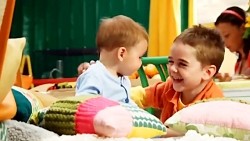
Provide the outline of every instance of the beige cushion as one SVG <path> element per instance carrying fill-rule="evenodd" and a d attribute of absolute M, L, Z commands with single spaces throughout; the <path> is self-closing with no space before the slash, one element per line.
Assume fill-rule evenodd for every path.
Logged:
<path fill-rule="evenodd" d="M 0 102 L 2 102 L 5 97 L 10 90 L 14 83 L 16 79 L 16 75 L 19 68 L 22 56 L 22 53 L 25 46 L 26 40 L 25 38 L 17 38 L 15 39 L 9 39 L 7 45 L 5 57 L 4 61 L 3 66 L 2 72 L 0 80 Z"/>

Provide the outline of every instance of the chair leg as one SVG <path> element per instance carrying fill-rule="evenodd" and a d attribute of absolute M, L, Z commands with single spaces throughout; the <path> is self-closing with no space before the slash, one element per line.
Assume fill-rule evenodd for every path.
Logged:
<path fill-rule="evenodd" d="M 19 67 L 17 74 L 16 79 L 15 85 L 14 83 L 15 86 L 22 87 L 22 81 L 20 69 Z"/>

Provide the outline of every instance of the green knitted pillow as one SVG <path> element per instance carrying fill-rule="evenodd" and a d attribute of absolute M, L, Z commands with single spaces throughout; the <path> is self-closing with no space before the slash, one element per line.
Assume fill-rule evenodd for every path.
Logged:
<path fill-rule="evenodd" d="M 160 120 L 155 117 L 142 109 L 128 104 L 121 104 L 117 102 L 95 95 L 87 95 L 83 96 L 72 97 L 62 100 L 57 101 L 50 107 L 44 116 L 44 127 L 49 130 L 53 131 L 59 134 L 67 134 L 71 135 L 84 133 L 97 134 L 102 136 L 115 137 L 136 137 L 149 138 L 167 134 L 166 133 L 166 128 Z"/>

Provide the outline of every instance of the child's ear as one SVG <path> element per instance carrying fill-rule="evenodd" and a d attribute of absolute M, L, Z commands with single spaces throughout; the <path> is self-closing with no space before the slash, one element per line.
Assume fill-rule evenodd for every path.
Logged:
<path fill-rule="evenodd" d="M 127 51 L 125 47 L 119 47 L 118 52 L 117 56 L 118 54 L 118 59 L 119 61 L 123 61 L 123 60 L 127 53 Z"/>
<path fill-rule="evenodd" d="M 212 78 L 216 72 L 217 69 L 215 65 L 208 65 L 210 66 L 205 66 L 204 69 L 203 79 L 206 80 L 208 80 Z"/>

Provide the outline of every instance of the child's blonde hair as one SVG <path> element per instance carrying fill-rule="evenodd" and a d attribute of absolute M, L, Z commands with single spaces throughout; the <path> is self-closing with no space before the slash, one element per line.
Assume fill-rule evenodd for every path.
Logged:
<path fill-rule="evenodd" d="M 148 41 L 148 36 L 147 32 L 144 27 L 130 18 L 122 15 L 119 15 L 112 18 L 106 18 L 102 19 L 97 34 L 96 39 L 96 43 L 99 51 L 103 50 L 101 49 L 111 50 L 118 47 L 131 47 L 135 45 L 144 39 Z"/>
<path fill-rule="evenodd" d="M 173 42 L 180 42 L 184 44 L 186 44 L 196 49 L 196 57 L 199 62 L 201 62 L 202 66 L 209 65 L 215 65 L 217 70 L 215 74 L 218 72 L 224 59 L 225 47 L 223 40 L 218 32 L 214 29 L 209 29 L 200 25 L 198 26 L 194 26 L 193 28 L 189 28 L 187 29 L 182 33 L 178 36 L 176 38 Z"/>

